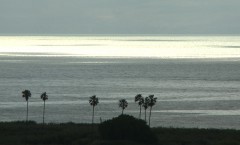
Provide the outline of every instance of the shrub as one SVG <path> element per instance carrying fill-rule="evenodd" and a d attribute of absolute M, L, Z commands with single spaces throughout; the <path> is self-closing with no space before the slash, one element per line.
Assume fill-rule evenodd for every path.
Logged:
<path fill-rule="evenodd" d="M 117 117 L 110 120 L 108 120 L 99 125 L 99 128 L 100 134 L 103 139 L 110 140 L 130 140 L 135 141 L 141 143 L 155 143 L 158 141 L 157 140 L 155 136 L 152 132 L 149 126 L 147 126 L 145 121 L 138 119 L 134 118 L 133 116 L 125 115 L 121 115 Z"/>

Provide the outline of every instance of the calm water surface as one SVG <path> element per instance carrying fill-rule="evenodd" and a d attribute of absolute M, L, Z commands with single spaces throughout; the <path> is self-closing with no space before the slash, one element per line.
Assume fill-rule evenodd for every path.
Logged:
<path fill-rule="evenodd" d="M 91 108 L 88 103 L 88 98 L 92 95 L 96 94 L 100 99 L 100 103 L 96 108 L 96 122 L 99 122 L 100 117 L 104 120 L 116 116 L 121 112 L 117 102 L 121 98 L 126 98 L 130 103 L 125 112 L 138 117 L 138 107 L 133 101 L 135 95 L 140 93 L 146 96 L 153 93 L 158 99 L 158 104 L 154 106 L 152 120 L 154 126 L 196 127 L 238 128 L 240 128 L 239 122 L 240 116 L 240 80 L 239 76 L 240 72 L 240 61 L 212 60 L 175 60 L 153 59 L 116 59 L 67 57 L 0 57 L 0 95 L 1 121 L 24 120 L 25 116 L 26 103 L 21 96 L 21 91 L 28 88 L 33 94 L 30 100 L 30 119 L 37 121 L 41 121 L 42 103 L 40 99 L 40 94 L 45 91 L 49 93 L 49 99 L 47 102 L 47 111 L 46 118 L 47 122 L 66 122 L 70 121 L 79 122 L 89 122 L 91 119 Z"/>

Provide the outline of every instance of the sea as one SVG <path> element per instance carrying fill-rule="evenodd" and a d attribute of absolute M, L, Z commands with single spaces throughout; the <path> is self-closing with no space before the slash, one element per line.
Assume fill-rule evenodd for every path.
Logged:
<path fill-rule="evenodd" d="M 43 101 L 39 98 L 43 92 L 47 92 L 49 98 L 46 102 L 46 107 L 45 122 L 50 123 L 75 122 L 78 123 L 91 123 L 92 113 L 92 108 L 89 103 L 89 97 L 96 95 L 99 99 L 99 103 L 95 108 L 95 123 L 99 123 L 117 116 L 121 114 L 121 109 L 118 105 L 120 99 L 126 99 L 128 102 L 128 107 L 124 110 L 124 114 L 128 114 L 139 118 L 139 108 L 138 104 L 134 102 L 134 98 L 138 93 L 145 97 L 153 94 L 157 99 L 156 105 L 152 108 L 151 127 L 217 128 L 240 129 L 240 36 L 165 36 L 151 35 L 129 36 L 101 35 L 67 36 L 62 35 L 60 36 L 0 36 L 0 121 L 4 122 L 9 121 L 24 121 L 26 118 L 26 108 L 27 104 L 21 92 L 26 89 L 30 90 L 32 95 L 29 101 L 29 119 L 41 123 L 43 111 Z M 144 119 L 144 109 L 140 118 Z M 149 108 L 147 111 L 147 118 L 149 115 Z"/>

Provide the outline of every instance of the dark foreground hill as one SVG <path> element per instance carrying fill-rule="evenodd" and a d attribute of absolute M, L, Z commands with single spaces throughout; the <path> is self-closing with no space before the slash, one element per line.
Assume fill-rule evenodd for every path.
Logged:
<path fill-rule="evenodd" d="M 28 122 L 28 125 L 24 122 L 4 122 L 0 123 L 0 144 L 3 145 L 142 145 L 146 144 L 163 145 L 240 145 L 240 130 L 230 130 L 208 129 L 192 129 L 170 128 L 152 128 L 150 131 L 145 127 L 140 128 L 140 130 L 136 130 L 136 135 L 140 136 L 140 140 L 135 140 L 138 138 L 124 137 L 121 139 L 115 137 L 114 135 L 109 138 L 105 135 L 109 133 L 109 130 L 100 131 L 105 127 L 109 129 L 116 121 L 114 123 L 109 125 L 104 124 L 103 126 L 87 124 L 64 123 L 60 124 L 48 124 L 44 125 L 33 122 Z M 120 125 L 121 129 L 111 130 L 112 131 L 118 131 L 113 134 L 119 134 L 119 130 L 122 131 L 120 134 L 127 134 L 134 131 L 134 130 L 129 131 L 128 129 Z M 155 141 L 145 142 L 144 136 L 150 139 Z M 148 131 L 147 135 L 141 136 L 141 133 L 144 134 L 141 130 L 142 128 L 144 132 Z M 119 120 L 118 118 L 117 124 Z"/>

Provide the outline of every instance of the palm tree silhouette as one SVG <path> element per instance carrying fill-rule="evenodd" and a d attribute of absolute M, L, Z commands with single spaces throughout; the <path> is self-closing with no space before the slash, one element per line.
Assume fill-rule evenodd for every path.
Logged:
<path fill-rule="evenodd" d="M 122 108 L 122 114 L 123 116 L 123 112 L 126 107 L 127 109 L 128 103 L 125 99 L 120 99 L 119 102 L 119 107 Z"/>
<path fill-rule="evenodd" d="M 22 92 L 22 97 L 25 98 L 26 102 L 27 100 L 27 111 L 26 122 L 28 122 L 28 101 L 31 96 L 31 92 L 29 90 L 25 90 L 23 91 Z"/>
<path fill-rule="evenodd" d="M 149 98 L 147 97 L 146 96 L 142 105 L 145 111 L 145 123 L 146 121 L 146 111 L 149 106 Z"/>
<path fill-rule="evenodd" d="M 141 109 L 144 102 L 144 99 L 141 94 L 139 94 L 135 96 L 135 104 L 137 102 L 140 108 L 139 119 L 141 119 Z"/>
<path fill-rule="evenodd" d="M 45 92 L 41 94 L 40 97 L 44 102 L 43 113 L 43 125 L 45 121 L 45 102 L 48 98 L 48 94 L 47 96 L 46 92 Z"/>
<path fill-rule="evenodd" d="M 89 102 L 92 107 L 93 107 L 92 118 L 92 125 L 94 122 L 94 110 L 95 106 L 99 103 L 98 98 L 97 99 L 96 95 L 92 95 L 94 96 L 90 97 Z"/>
<path fill-rule="evenodd" d="M 156 103 L 157 102 L 157 98 L 155 97 L 153 96 L 155 95 L 149 95 L 148 99 L 149 97 L 149 103 L 148 104 L 150 108 L 149 121 L 149 127 L 150 125 L 150 121 L 152 108 Z"/>

